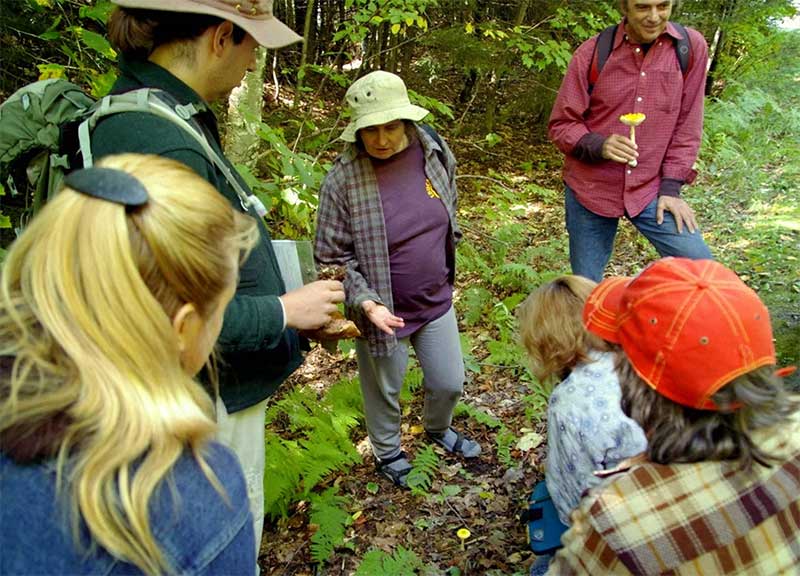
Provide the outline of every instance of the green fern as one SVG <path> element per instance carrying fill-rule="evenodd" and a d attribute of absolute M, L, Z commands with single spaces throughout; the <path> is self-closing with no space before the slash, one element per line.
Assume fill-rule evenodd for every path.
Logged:
<path fill-rule="evenodd" d="M 407 477 L 407 483 L 413 494 L 418 495 L 423 495 L 427 494 L 431 486 L 433 478 L 438 470 L 439 458 L 431 444 L 418 452 L 412 463 L 412 468 Z"/>
<path fill-rule="evenodd" d="M 498 460 L 509 469 L 515 465 L 515 461 L 511 453 L 511 448 L 514 444 L 516 440 L 516 435 L 507 428 L 504 425 L 498 432 L 495 437 L 495 441 L 497 449 Z"/>
<path fill-rule="evenodd" d="M 347 527 L 351 521 L 351 515 L 344 507 L 350 504 L 349 499 L 338 494 L 339 486 L 334 486 L 319 494 L 315 493 L 310 496 L 311 506 L 310 523 L 317 526 L 316 530 L 311 538 L 311 556 L 314 561 L 321 564 L 327 561 L 333 553 L 336 547 L 343 544 Z"/>
<path fill-rule="evenodd" d="M 502 421 L 481 409 L 459 401 L 454 411 L 454 416 L 458 417 L 465 414 L 473 419 L 477 422 L 490 428 L 495 429 L 503 426 Z"/>
<path fill-rule="evenodd" d="M 378 549 L 372 549 L 365 554 L 354 576 L 373 576 L 377 575 L 386 576 L 413 576 L 420 573 L 425 567 L 424 562 L 413 552 L 400 546 L 391 554 Z"/>
<path fill-rule="evenodd" d="M 303 488 L 302 493 L 306 497 L 317 484 L 331 472 L 348 470 L 351 465 L 360 461 L 360 456 L 351 442 L 347 445 L 336 441 L 335 437 L 328 435 L 325 431 L 318 429 L 307 439 L 299 442 L 305 450 L 304 456 L 300 464 Z"/>
<path fill-rule="evenodd" d="M 291 390 L 280 400 L 274 403 L 267 412 L 267 423 L 288 426 L 290 438 L 285 438 L 270 430 L 266 431 L 265 511 L 270 517 L 285 516 L 292 502 L 308 498 L 314 488 L 332 472 L 344 472 L 361 459 L 350 437 L 351 430 L 363 420 L 363 410 L 357 380 L 345 379 L 333 386 L 322 399 L 310 387 Z"/>
<path fill-rule="evenodd" d="M 421 369 L 414 359 L 414 365 L 407 371 L 399 397 L 401 403 L 405 404 L 412 401 L 414 392 L 422 386 L 423 378 L 423 374 Z"/>
<path fill-rule="evenodd" d="M 459 302 L 464 312 L 464 320 L 468 326 L 472 326 L 476 325 L 483 320 L 486 316 L 490 307 L 493 297 L 492 293 L 482 286 L 469 286 L 463 293 Z"/>
<path fill-rule="evenodd" d="M 302 471 L 301 465 L 305 458 L 304 451 L 295 441 L 283 439 L 273 432 L 266 431 L 266 456 L 264 482 L 264 513 L 272 518 L 287 515 L 289 505 L 300 483 Z"/>

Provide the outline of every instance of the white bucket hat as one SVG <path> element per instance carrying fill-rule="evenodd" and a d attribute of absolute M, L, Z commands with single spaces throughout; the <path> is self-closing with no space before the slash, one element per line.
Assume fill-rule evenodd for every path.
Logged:
<path fill-rule="evenodd" d="M 402 79 L 397 75 L 383 71 L 374 71 L 355 81 L 348 90 L 345 97 L 351 112 L 351 121 L 340 137 L 344 141 L 355 142 L 357 131 L 366 127 L 384 124 L 398 119 L 409 120 L 416 122 L 421 120 L 429 114 L 428 110 L 410 103 L 406 87 Z"/>
<path fill-rule="evenodd" d="M 171 12 L 203 14 L 214 16 L 233 22 L 252 36 L 258 44 L 267 48 L 279 48 L 302 40 L 302 38 L 273 15 L 273 0 L 112 0 L 113 3 L 122 7 Z"/>

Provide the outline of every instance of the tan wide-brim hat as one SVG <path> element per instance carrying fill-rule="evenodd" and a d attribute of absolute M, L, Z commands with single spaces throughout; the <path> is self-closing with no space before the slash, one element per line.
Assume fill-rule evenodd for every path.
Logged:
<path fill-rule="evenodd" d="M 110 0 L 115 4 L 122 7 L 159 11 L 204 14 L 218 17 L 233 22 L 248 33 L 262 46 L 269 48 L 279 48 L 303 40 L 297 33 L 273 16 L 273 0 Z"/>
<path fill-rule="evenodd" d="M 402 79 L 397 75 L 383 71 L 375 71 L 366 75 L 354 82 L 348 90 L 345 97 L 351 112 L 351 121 L 340 137 L 344 141 L 355 142 L 358 130 L 371 126 L 379 125 L 401 119 L 417 122 L 429 114 L 428 110 L 410 103 L 406 87 Z"/>

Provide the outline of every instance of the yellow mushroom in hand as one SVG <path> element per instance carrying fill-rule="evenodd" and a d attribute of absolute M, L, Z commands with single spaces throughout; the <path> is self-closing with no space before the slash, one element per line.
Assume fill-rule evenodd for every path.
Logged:
<path fill-rule="evenodd" d="M 619 121 L 630 127 L 630 133 L 629 137 L 633 144 L 636 145 L 635 136 L 635 127 L 640 125 L 646 118 L 646 115 L 642 113 L 628 113 L 620 116 Z M 637 167 L 637 160 L 633 159 L 627 163 L 632 167 Z"/>

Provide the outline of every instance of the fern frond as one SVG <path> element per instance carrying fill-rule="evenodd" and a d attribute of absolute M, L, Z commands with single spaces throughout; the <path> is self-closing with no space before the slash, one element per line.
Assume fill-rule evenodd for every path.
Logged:
<path fill-rule="evenodd" d="M 417 574 L 425 568 L 424 563 L 414 552 L 400 546 L 391 554 L 378 549 L 371 549 L 364 556 L 354 576 L 373 576 L 377 575 L 386 576 L 413 576 Z"/>
<path fill-rule="evenodd" d="M 295 442 L 283 439 L 273 432 L 266 432 L 266 454 L 264 484 L 264 508 L 265 514 L 272 518 L 287 515 L 288 507 L 300 483 L 301 473 L 301 464 L 304 459 L 303 449 Z"/>
<path fill-rule="evenodd" d="M 411 464 L 412 468 L 407 477 L 407 484 L 414 494 L 419 495 L 423 495 L 427 494 L 432 484 L 433 478 L 438 470 L 440 460 L 432 445 L 428 445 L 422 450 L 418 452 L 416 457 Z"/>
<path fill-rule="evenodd" d="M 454 416 L 458 417 L 465 414 L 472 418 L 477 422 L 493 429 L 500 428 L 503 424 L 499 419 L 483 410 L 463 402 L 459 402 L 454 411 Z"/>
<path fill-rule="evenodd" d="M 344 541 L 346 528 L 351 521 L 351 515 L 344 507 L 350 504 L 349 499 L 338 494 L 339 487 L 335 486 L 330 488 L 319 494 L 313 493 L 310 498 L 311 506 L 310 522 L 318 527 L 311 538 L 311 558 L 318 563 L 323 563 L 329 559 L 336 547 L 341 545 Z"/>

